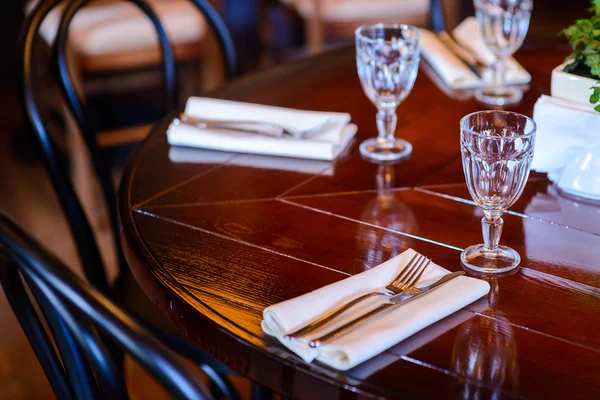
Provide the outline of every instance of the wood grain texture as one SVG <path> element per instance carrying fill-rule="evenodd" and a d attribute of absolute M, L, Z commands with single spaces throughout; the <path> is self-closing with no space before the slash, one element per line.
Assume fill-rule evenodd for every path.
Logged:
<path fill-rule="evenodd" d="M 543 175 L 532 173 L 523 195 L 506 216 L 502 243 L 515 248 L 522 256 L 522 266 L 516 273 L 488 279 L 493 289 L 488 296 L 425 329 L 378 356 L 343 374 L 316 363 L 307 364 L 263 334 L 259 324 L 264 307 L 308 292 L 373 267 L 411 247 L 452 271 L 460 270 L 460 249 L 481 242 L 480 213 L 466 192 L 459 151 L 459 119 L 482 107 L 471 100 L 457 101 L 446 96 L 422 70 L 413 91 L 398 111 L 398 135 L 414 143 L 411 159 L 386 168 L 361 160 L 357 144 L 375 134 L 375 111 L 362 92 L 356 74 L 353 49 L 343 49 L 243 78 L 212 94 L 216 97 L 298 108 L 349 112 L 360 131 L 346 153 L 332 163 L 170 148 L 164 134 L 168 119 L 157 125 L 129 162 L 120 193 L 122 240 L 132 271 L 148 295 L 194 343 L 246 376 L 285 395 L 298 398 L 588 398 L 597 396 L 600 359 L 599 319 L 600 305 L 600 214 L 598 207 L 561 197 Z M 566 48 L 526 46 L 516 56 L 534 78 L 517 110 L 530 116 L 537 96 L 549 93 L 550 72 L 563 58 Z"/>

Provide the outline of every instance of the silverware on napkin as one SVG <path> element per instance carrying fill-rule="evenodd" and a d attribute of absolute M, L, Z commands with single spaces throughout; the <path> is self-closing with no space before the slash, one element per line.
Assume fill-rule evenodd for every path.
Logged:
<path fill-rule="evenodd" d="M 484 66 L 478 62 L 476 58 L 469 53 L 469 51 L 460 46 L 452 36 L 448 32 L 444 31 L 440 31 L 436 33 L 438 37 L 447 48 L 455 55 L 476 75 L 481 79 L 483 78 L 482 73 Z"/>
<path fill-rule="evenodd" d="M 286 339 L 294 339 L 312 331 L 326 324 L 357 304 L 369 298 L 377 296 L 390 296 L 408 291 L 413 288 L 415 284 L 419 281 L 425 270 L 431 261 L 417 252 L 408 263 L 407 265 L 401 268 L 399 272 L 388 285 L 384 288 L 386 291 L 379 290 L 362 295 L 348 302 L 302 328 L 285 336 Z"/>
<path fill-rule="evenodd" d="M 265 121 L 235 120 L 217 120 L 193 117 L 182 113 L 171 122 L 175 125 L 183 124 L 193 126 L 202 129 L 219 129 L 247 133 L 258 134 L 273 137 L 279 137 L 288 136 L 296 138 L 307 138 L 320 132 L 324 129 L 331 123 L 331 119 L 327 119 L 313 127 L 302 131 L 295 131 L 285 127 L 277 123 Z"/>
<path fill-rule="evenodd" d="M 445 275 L 437 281 L 421 289 L 414 289 L 410 292 L 402 292 L 389 298 L 387 301 L 369 312 L 361 316 L 356 318 L 340 327 L 309 342 L 309 346 L 313 348 L 317 348 L 324 343 L 330 340 L 341 336 L 366 321 L 388 309 L 403 305 L 409 302 L 427 294 L 453 279 L 457 278 L 465 273 L 464 271 L 450 273 Z"/>

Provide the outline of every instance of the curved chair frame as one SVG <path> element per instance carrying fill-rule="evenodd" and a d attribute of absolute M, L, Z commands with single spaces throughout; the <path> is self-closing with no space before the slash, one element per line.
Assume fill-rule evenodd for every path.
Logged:
<path fill-rule="evenodd" d="M 65 8 L 53 47 L 53 63 L 56 67 L 56 72 L 61 83 L 60 87 L 66 99 L 67 106 L 74 117 L 88 149 L 96 176 L 99 181 L 110 218 L 114 242 L 117 253 L 118 263 L 121 269 L 126 264 L 119 243 L 117 212 L 117 202 L 110 169 L 96 141 L 96 130 L 91 126 L 87 117 L 84 103 L 78 96 L 69 72 L 67 57 L 68 34 L 71 22 L 80 9 L 94 0 L 74 0 Z M 151 21 L 157 33 L 162 55 L 161 66 L 163 71 L 164 89 L 164 108 L 165 112 L 175 107 L 176 91 L 176 84 L 175 61 L 172 47 L 165 31 L 157 15 L 145 0 L 123 0 L 137 6 Z"/>
<path fill-rule="evenodd" d="M 90 282 L 105 293 L 109 290 L 104 265 L 90 225 L 86 218 L 82 206 L 68 177 L 68 171 L 59 161 L 57 155 L 58 151 L 42 121 L 39 109 L 35 103 L 32 66 L 33 46 L 41 24 L 50 11 L 61 1 L 58 0 L 41 0 L 31 12 L 23 25 L 21 36 L 20 74 L 21 100 L 42 146 L 47 167 L 76 243 L 80 259 Z M 126 264 L 120 248 L 116 207 L 117 203 L 109 166 L 103 158 L 95 137 L 95 131 L 89 122 L 83 101 L 79 97 L 69 74 L 66 54 L 69 26 L 76 13 L 84 6 L 94 0 L 73 0 L 66 6 L 53 47 L 52 57 L 60 83 L 61 90 L 66 100 L 69 111 L 73 114 L 90 154 L 93 167 L 102 189 L 103 196 L 111 219 L 112 234 L 117 252 L 118 261 L 121 268 Z M 162 55 L 164 105 L 165 111 L 171 111 L 175 107 L 176 89 L 175 62 L 172 47 L 158 17 L 151 7 L 143 0 L 123 0 L 133 3 L 150 19 L 157 33 Z M 205 0 L 191 0 L 205 17 L 216 34 L 221 47 L 228 79 L 237 76 L 238 69 L 233 42 L 224 22 L 215 9 Z"/>
<path fill-rule="evenodd" d="M 64 213 L 67 218 L 70 228 L 86 278 L 96 289 L 110 296 L 111 289 L 107 281 L 105 267 L 93 231 L 71 181 L 68 168 L 60 161 L 58 148 L 45 124 L 36 101 L 33 78 L 34 47 L 39 29 L 43 21 L 53 8 L 59 4 L 62 0 L 41 0 L 27 17 L 21 30 L 19 54 L 20 70 L 19 80 L 21 103 L 42 148 L 44 161 Z M 116 213 L 116 195 L 110 179 L 109 169 L 101 157 L 96 143 L 86 122 L 84 107 L 77 97 L 73 97 L 76 101 L 71 110 L 77 118 L 81 120 L 88 129 L 82 129 L 91 153 L 94 157 L 94 166 L 102 181 L 103 194 L 111 213 L 114 239 L 121 269 L 126 266 L 119 242 Z M 198 348 L 194 359 L 205 360 L 200 366 L 211 378 L 213 390 L 220 392 L 226 399 L 239 399 L 237 391 L 224 375 L 233 372 Z M 180 338 L 147 324 L 146 328 L 166 343 L 175 351 L 185 356 L 189 353 L 191 347 Z M 160 40 L 161 48 L 166 55 L 165 66 L 167 81 L 174 82 L 174 65 L 171 48 L 167 40 Z M 161 38 L 166 39 L 166 35 L 152 9 L 141 0 L 135 0 L 136 4 L 140 5 L 153 22 Z M 228 33 L 221 42 L 228 53 L 233 52 L 233 46 Z M 231 75 L 236 69 L 235 57 L 228 57 L 228 70 Z M 75 12 L 73 4 L 81 6 L 82 1 L 77 1 L 70 4 L 71 19 Z M 227 29 L 216 19 L 215 25 L 221 30 Z M 170 75 L 173 70 L 173 79 L 169 80 Z M 194 0 L 196 4 L 202 3 Z"/>
<path fill-rule="evenodd" d="M 19 78 L 21 102 L 41 146 L 43 150 L 44 161 L 51 180 L 69 224 L 86 277 L 95 287 L 104 293 L 109 293 L 109 288 L 105 270 L 94 234 L 70 179 L 68 169 L 58 158 L 59 151 L 43 121 L 35 96 L 33 77 L 33 48 L 35 44 L 38 31 L 43 21 L 50 11 L 58 4 L 61 0 L 47 0 L 39 2 L 25 20 L 20 39 L 20 73 Z"/>
<path fill-rule="evenodd" d="M 103 295 L 85 283 L 65 266 L 42 249 L 38 244 L 2 213 L 0 214 L 0 262 L 0 282 L 18 319 L 45 371 L 52 388 L 59 399 L 128 399 L 127 390 L 120 370 L 112 360 L 111 355 L 99 334 L 106 337 L 133 357 L 176 399 L 212 399 L 210 392 L 193 373 L 170 354 L 163 345 L 148 333 L 141 325 Z M 21 280 L 19 270 L 37 302 L 55 340 L 65 367 L 63 369 Z"/>

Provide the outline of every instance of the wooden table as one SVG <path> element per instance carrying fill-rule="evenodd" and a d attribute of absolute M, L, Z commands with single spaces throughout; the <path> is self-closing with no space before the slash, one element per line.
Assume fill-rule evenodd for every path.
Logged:
<path fill-rule="evenodd" d="M 268 305 L 297 296 L 370 268 L 411 247 L 451 270 L 460 270 L 460 249 L 482 241 L 480 227 L 481 211 L 473 205 L 465 187 L 459 151 L 459 119 L 483 107 L 471 100 L 457 101 L 443 93 L 422 70 L 411 95 L 398 109 L 398 135 L 411 141 L 415 148 L 410 160 L 387 168 L 363 161 L 357 150 L 361 140 L 376 135 L 375 109 L 363 94 L 356 73 L 353 49 L 344 49 L 238 80 L 213 95 L 221 98 L 307 109 L 349 112 L 360 130 L 348 151 L 333 163 L 170 148 L 164 134 L 169 119 L 157 125 L 149 138 L 139 147 L 126 170 L 120 193 L 122 240 L 130 266 L 145 291 L 186 336 L 239 373 L 290 397 L 317 399 L 368 397 L 488 398 L 494 395 L 528 398 L 594 399 L 600 390 L 600 208 L 560 197 L 544 176 L 533 173 L 523 195 L 506 216 L 502 242 L 520 252 L 523 266 L 514 274 L 488 279 L 493 287 L 489 296 L 414 335 L 377 357 L 343 374 L 318 364 L 307 364 L 264 335 L 260 327 L 262 311 Z M 566 51 L 552 48 L 524 48 L 517 57 L 533 76 L 531 87 L 516 110 L 531 116 L 535 100 L 549 89 L 551 69 L 561 61 Z"/>

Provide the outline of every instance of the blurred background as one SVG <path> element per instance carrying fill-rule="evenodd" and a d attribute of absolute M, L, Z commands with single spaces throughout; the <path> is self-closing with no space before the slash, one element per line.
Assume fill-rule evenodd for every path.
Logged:
<path fill-rule="evenodd" d="M 71 27 L 68 48 L 69 67 L 79 95 L 84 98 L 100 143 L 114 167 L 116 184 L 121 169 L 136 144 L 145 137 L 150 123 L 162 117 L 161 94 L 160 53 L 152 26 L 134 6 L 114 0 L 97 0 L 79 12 Z M 426 27 L 430 25 L 430 0 L 210 0 L 223 17 L 234 40 L 241 76 L 342 46 L 352 45 L 354 30 L 361 24 L 377 22 L 400 22 Z M 26 123 L 19 101 L 17 78 L 20 73 L 17 43 L 20 27 L 37 0 L 4 0 L 0 6 L 0 178 L 0 207 L 77 272 L 81 270 L 77 254 L 64 217 L 45 171 L 36 139 Z M 175 51 L 178 73 L 178 106 L 182 107 L 189 95 L 207 93 L 226 82 L 218 46 L 204 18 L 187 0 L 148 0 L 164 24 Z M 36 43 L 35 79 L 44 118 L 49 122 L 51 133 L 65 163 L 71 166 L 74 182 L 87 204 L 86 210 L 93 214 L 95 193 L 80 157 L 82 146 L 72 132 L 75 128 L 59 96 L 50 66 L 50 47 L 61 19 L 62 9 L 59 5 L 45 20 Z M 0 297 L 0 392 L 5 399 L 52 399 L 51 391 L 33 354 L 4 298 Z M 589 0 L 538 0 L 534 6 L 531 25 L 524 47 L 562 41 L 566 53 L 567 45 L 557 34 L 575 19 L 585 16 Z M 448 30 L 473 13 L 472 1 L 441 0 Z M 141 379 L 136 379 L 137 398 L 164 398 L 164 394 Z M 96 234 L 102 236 L 104 213 L 94 218 Z M 100 239 L 108 261 L 111 257 L 110 240 Z M 132 367 L 131 374 L 139 373 Z"/>

